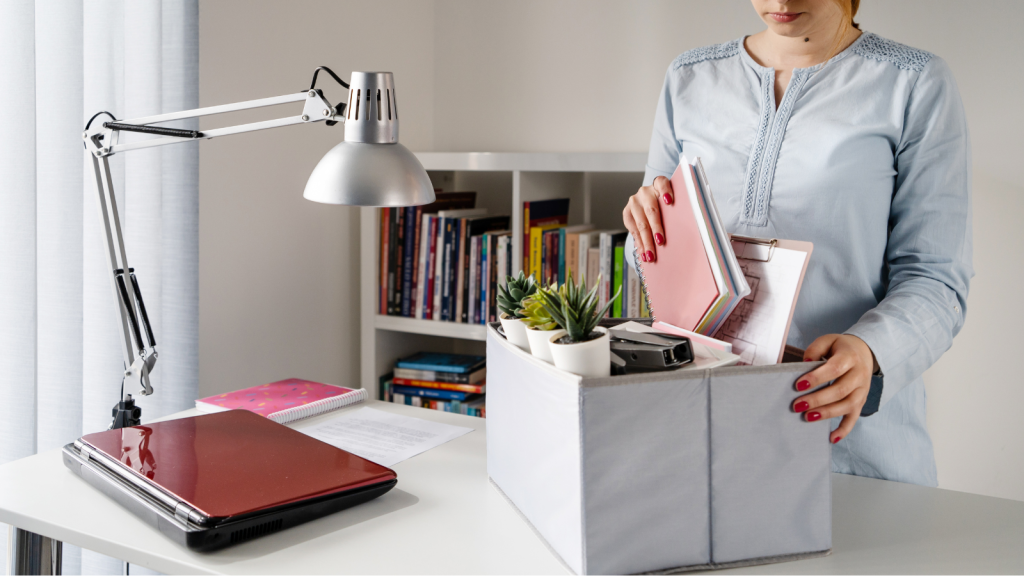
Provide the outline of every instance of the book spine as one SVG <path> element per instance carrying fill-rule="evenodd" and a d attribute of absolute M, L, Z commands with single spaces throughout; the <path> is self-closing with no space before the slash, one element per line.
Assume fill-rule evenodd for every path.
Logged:
<path fill-rule="evenodd" d="M 396 247 L 396 264 L 393 312 L 394 315 L 401 315 L 401 311 L 403 293 L 404 277 L 405 248 L 406 228 L 406 213 L 405 209 L 395 209 L 398 215 Z"/>
<path fill-rule="evenodd" d="M 439 319 L 443 321 L 451 320 L 448 314 L 448 303 L 450 299 L 450 293 L 451 285 L 449 272 L 451 268 L 451 233 L 454 221 L 452 218 L 444 218 L 443 248 L 443 257 L 441 269 L 441 306 Z"/>
<path fill-rule="evenodd" d="M 398 384 L 395 388 L 395 392 L 403 394 L 415 395 L 427 398 L 446 400 L 462 400 L 466 398 L 469 393 L 454 391 L 429 388 L 411 387 Z"/>
<path fill-rule="evenodd" d="M 389 213 L 389 245 L 387 291 L 387 309 L 386 314 L 391 315 L 395 313 L 395 292 L 397 265 L 397 253 L 399 208 L 392 208 Z"/>
<path fill-rule="evenodd" d="M 433 300 L 432 306 L 431 319 L 436 320 L 440 320 L 440 305 L 443 286 L 442 278 L 443 266 L 444 245 L 443 238 L 446 218 L 436 217 L 434 247 L 435 253 L 434 278 L 432 290 Z"/>
<path fill-rule="evenodd" d="M 470 227 L 468 222 L 463 237 L 463 242 L 464 246 L 463 251 L 463 280 L 461 289 L 460 300 L 462 304 L 461 323 L 467 323 L 470 321 L 469 316 L 469 301 L 471 296 L 471 292 L 469 286 L 469 281 L 472 264 L 473 251 L 472 253 L 469 239 Z"/>
<path fill-rule="evenodd" d="M 459 226 L 457 233 L 459 238 L 456 255 L 454 259 L 456 265 L 455 274 L 455 290 L 454 288 L 455 301 L 453 307 L 453 320 L 456 322 L 462 322 L 463 313 L 465 309 L 463 300 L 465 292 L 464 288 L 465 274 L 465 264 L 467 251 L 465 245 L 467 226 L 467 219 L 463 218 L 459 220 Z"/>
<path fill-rule="evenodd" d="M 594 286 L 598 279 L 600 271 L 600 251 L 599 247 L 588 248 L 587 255 L 587 268 L 588 290 Z"/>
<path fill-rule="evenodd" d="M 565 283 L 566 275 L 566 257 L 567 253 L 566 248 L 566 236 L 565 227 L 559 230 L 557 251 L 558 273 L 558 284 L 561 285 Z"/>
<path fill-rule="evenodd" d="M 423 319 L 425 314 L 424 300 L 429 297 L 428 286 L 428 275 L 430 248 L 430 222 L 431 218 L 429 214 L 423 214 L 420 218 L 419 253 L 419 258 L 416 293 L 415 308 L 415 317 L 418 319 Z"/>
<path fill-rule="evenodd" d="M 387 294 L 389 263 L 388 257 L 389 243 L 390 208 L 382 208 L 380 211 L 380 246 L 379 291 L 378 314 L 387 314 L 388 305 Z"/>
<path fill-rule="evenodd" d="M 468 322 L 474 324 L 478 323 L 477 315 L 479 306 L 478 287 L 479 268 L 477 255 L 477 251 L 479 244 L 480 236 L 472 236 L 470 239 L 470 245 L 469 252 L 470 256 L 468 289 L 467 293 L 468 311 Z"/>
<path fill-rule="evenodd" d="M 407 207 L 405 210 L 404 219 L 402 273 L 402 285 L 401 294 L 400 315 L 404 317 L 411 317 L 411 299 L 414 253 L 415 219 L 415 207 Z"/>
<path fill-rule="evenodd" d="M 590 247 L 589 242 L 591 235 L 590 233 L 582 233 L 578 236 L 577 259 L 578 257 L 577 270 L 580 275 L 589 281 L 593 280 L 588 271 L 588 252 Z"/>
<path fill-rule="evenodd" d="M 403 368 L 395 368 L 393 376 L 399 378 L 404 378 L 412 380 L 417 380 L 452 383 L 459 384 L 476 384 L 470 381 L 471 376 L 475 376 L 475 373 L 459 373 Z"/>
<path fill-rule="evenodd" d="M 531 267 L 530 257 L 531 253 L 531 235 L 532 233 L 530 223 L 530 202 L 523 202 L 523 217 L 522 224 L 523 232 L 522 255 L 522 270 L 526 271 L 528 276 Z"/>
<path fill-rule="evenodd" d="M 458 391 L 470 393 L 484 393 L 486 389 L 484 384 L 477 385 L 452 383 L 399 378 L 393 378 L 393 385 L 398 385 L 411 386 L 423 388 L 433 388 L 437 389 Z"/>
<path fill-rule="evenodd" d="M 422 244 L 422 207 L 418 206 L 413 209 L 414 214 L 413 255 L 411 283 L 410 298 L 410 306 L 409 317 L 417 317 L 417 304 L 421 301 L 419 293 L 421 285 L 419 281 L 420 277 L 421 263 L 420 253 Z"/>
<path fill-rule="evenodd" d="M 626 266 L 625 270 L 628 276 L 627 292 L 628 296 L 628 306 L 627 317 L 632 318 L 637 318 L 641 317 L 640 306 L 640 293 L 639 278 L 636 272 L 632 267 Z M 628 253 L 625 257 L 629 258 Z"/>
<path fill-rule="evenodd" d="M 461 269 L 459 255 L 461 251 L 461 223 L 462 219 L 458 219 L 453 222 L 452 233 L 452 241 L 450 267 L 449 273 L 450 279 L 448 315 L 449 321 L 458 322 L 459 318 L 456 314 L 459 288 L 460 286 L 458 282 Z"/>
<path fill-rule="evenodd" d="M 484 323 L 486 323 L 488 316 L 488 304 L 490 295 L 489 282 L 490 278 L 489 271 L 489 266 L 492 255 L 489 247 L 491 234 L 484 234 L 481 239 L 481 288 L 480 292 L 481 306 L 481 315 Z"/>
<path fill-rule="evenodd" d="M 564 259 L 565 267 L 565 283 L 571 276 L 575 282 L 580 282 L 579 249 L 580 233 L 566 234 L 565 241 L 565 255 Z"/>
<path fill-rule="evenodd" d="M 540 268 L 541 272 L 538 276 L 538 279 L 541 285 L 546 286 L 550 283 L 550 257 L 551 251 L 550 247 L 551 233 L 543 233 L 541 237 L 542 239 L 540 256 L 541 264 Z"/>
<path fill-rule="evenodd" d="M 489 297 L 488 302 L 488 313 L 489 321 L 497 321 L 497 314 L 496 298 L 498 290 L 497 288 L 499 280 L 496 260 L 493 256 L 496 246 L 496 238 L 492 236 L 488 240 L 489 250 L 492 255 L 489 259 L 488 282 L 489 287 L 488 290 Z"/>
<path fill-rule="evenodd" d="M 495 275 L 497 279 L 496 288 L 503 282 L 506 282 L 508 273 L 506 275 L 507 265 L 507 248 L 509 236 L 500 236 L 496 239 L 495 246 L 495 254 L 494 261 Z"/>
<path fill-rule="evenodd" d="M 613 284 L 611 289 L 614 296 L 622 287 L 623 274 L 623 253 L 624 251 L 622 246 L 614 246 L 613 259 L 614 271 Z M 619 292 L 614 301 L 612 306 L 613 318 L 623 318 L 623 313 L 622 305 L 623 299 L 623 295 Z"/>
<path fill-rule="evenodd" d="M 599 298 L 598 308 L 602 308 L 607 303 L 610 296 L 611 279 L 611 257 L 612 253 L 611 238 L 611 234 L 601 234 L 600 241 L 600 267 L 599 271 L 600 279 L 600 286 L 598 290 Z"/>
<path fill-rule="evenodd" d="M 542 278 L 542 239 L 543 231 L 540 227 L 531 228 L 529 243 L 529 267 L 527 275 L 533 275 L 539 282 Z"/>

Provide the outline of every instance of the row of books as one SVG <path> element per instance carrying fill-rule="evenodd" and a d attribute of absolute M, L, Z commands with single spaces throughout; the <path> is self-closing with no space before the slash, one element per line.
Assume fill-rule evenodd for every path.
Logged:
<path fill-rule="evenodd" d="M 422 352 L 399 360 L 392 373 L 381 378 L 379 400 L 480 417 L 485 417 L 486 411 L 485 401 L 486 381 L 485 357 L 481 356 Z"/>
<path fill-rule="evenodd" d="M 412 318 L 479 324 L 497 320 L 496 297 L 498 283 L 511 273 L 510 216 L 488 216 L 486 209 L 473 208 L 475 192 L 436 193 L 438 201 L 428 206 L 381 209 L 381 245 L 379 313 Z"/>

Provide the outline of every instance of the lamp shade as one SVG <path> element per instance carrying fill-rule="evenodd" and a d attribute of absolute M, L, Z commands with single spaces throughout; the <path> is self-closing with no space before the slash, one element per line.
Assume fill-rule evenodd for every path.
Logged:
<path fill-rule="evenodd" d="M 427 204 L 435 200 L 432 183 L 420 162 L 408 149 L 398 143 L 398 111 L 392 72 L 353 72 L 349 88 L 349 100 L 345 112 L 345 139 L 322 158 L 311 174 L 304 191 L 304 198 L 322 203 L 367 206 L 395 207 Z"/>
<path fill-rule="evenodd" d="M 413 153 L 399 143 L 389 144 L 377 144 L 343 141 L 330 150 L 319 162 L 308 179 L 304 192 L 304 198 L 322 203 L 367 206 L 397 207 L 427 204 L 435 200 L 433 187 L 425 170 Z"/>

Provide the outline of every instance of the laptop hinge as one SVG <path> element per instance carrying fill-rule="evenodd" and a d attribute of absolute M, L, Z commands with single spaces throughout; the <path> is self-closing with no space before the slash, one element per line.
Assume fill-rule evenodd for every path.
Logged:
<path fill-rule="evenodd" d="M 92 458 L 95 451 L 90 445 L 84 443 L 74 442 L 79 449 L 80 454 L 83 459 L 87 462 Z"/>

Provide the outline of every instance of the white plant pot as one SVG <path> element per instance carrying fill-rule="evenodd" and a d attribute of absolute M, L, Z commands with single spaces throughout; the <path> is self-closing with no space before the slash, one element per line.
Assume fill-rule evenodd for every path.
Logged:
<path fill-rule="evenodd" d="M 595 377 L 610 376 L 610 342 L 607 329 L 598 326 L 594 331 L 603 332 L 601 337 L 582 343 L 562 344 L 555 342 L 563 335 L 551 336 L 549 340 L 549 346 L 554 365 L 558 368 L 582 376 L 591 376 Z"/>
<path fill-rule="evenodd" d="M 526 327 L 526 333 L 532 354 L 536 357 L 553 364 L 553 359 L 550 349 L 550 341 L 552 337 L 564 335 L 566 330 L 558 328 L 551 330 L 539 330 Z"/>
<path fill-rule="evenodd" d="M 506 314 L 502 313 L 500 317 L 500 321 L 506 337 L 511 343 L 524 350 L 530 353 L 530 346 L 526 332 L 527 330 L 521 319 L 515 318 L 509 318 Z"/>

